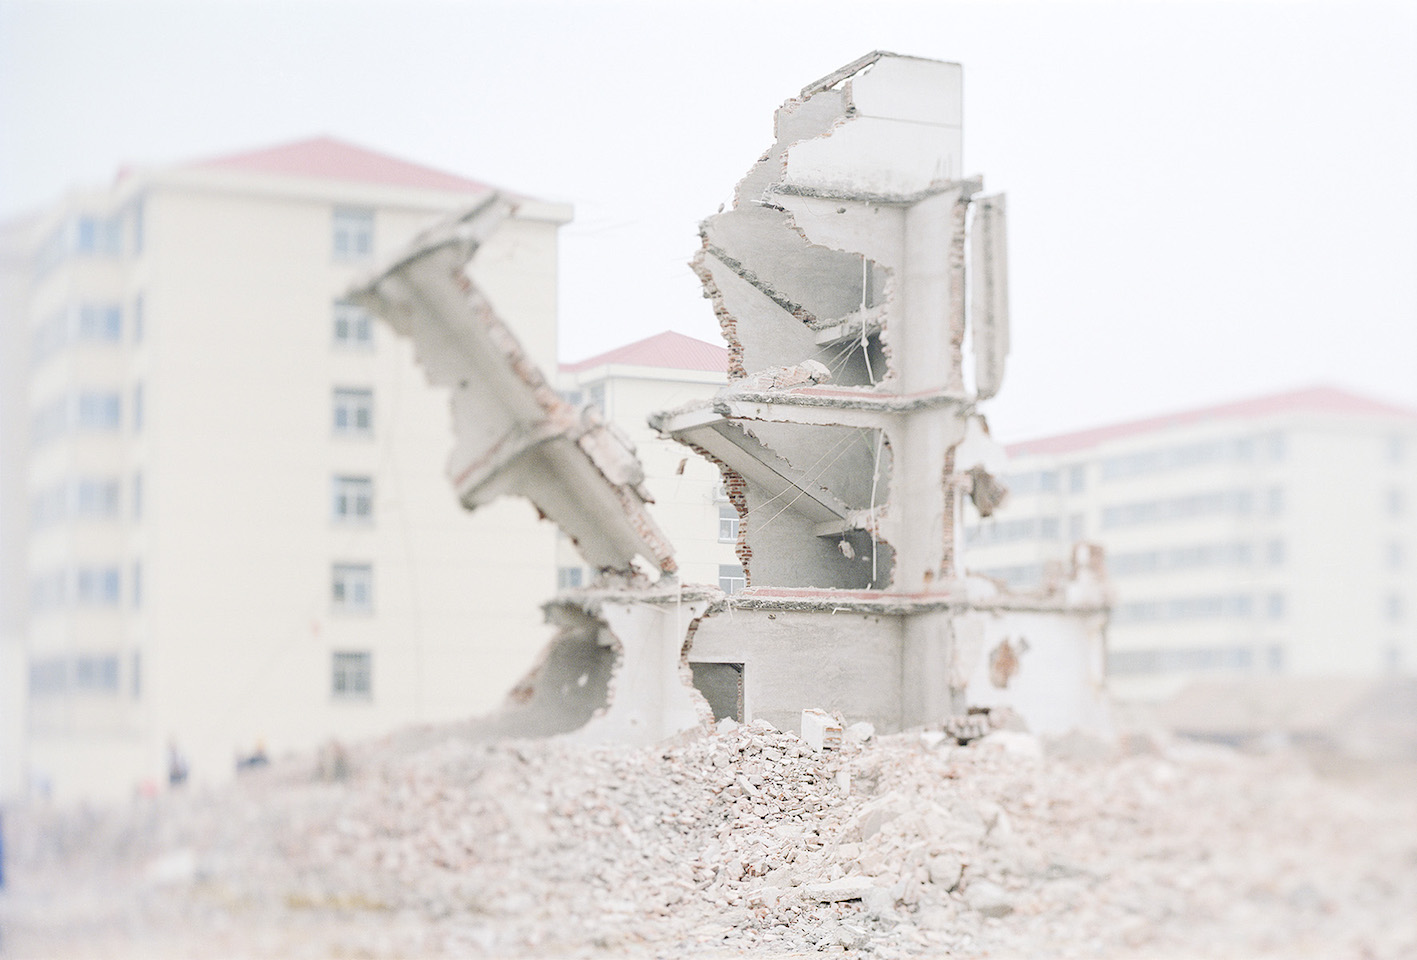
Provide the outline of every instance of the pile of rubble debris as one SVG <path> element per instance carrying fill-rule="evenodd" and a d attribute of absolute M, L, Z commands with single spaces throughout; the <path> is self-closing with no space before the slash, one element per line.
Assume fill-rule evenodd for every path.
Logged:
<path fill-rule="evenodd" d="M 866 724 L 847 728 L 840 749 L 822 751 L 761 721 L 741 727 L 725 720 L 716 731 L 649 748 L 592 748 L 560 741 L 483 743 L 462 728 L 424 729 L 336 754 L 287 760 L 245 775 L 221 792 L 179 792 L 106 813 L 29 815 L 11 826 L 11 889 L 0 902 L 5 949 L 20 955 L 236 956 L 727 956 L 732 955 L 1011 956 L 1408 957 L 1417 955 L 1417 818 L 1409 795 L 1322 781 L 1292 755 L 1254 757 L 1152 737 L 1124 739 L 1121 749 L 1077 738 L 1042 747 L 1029 734 L 998 730 L 966 745 L 938 730 L 874 737 Z"/>

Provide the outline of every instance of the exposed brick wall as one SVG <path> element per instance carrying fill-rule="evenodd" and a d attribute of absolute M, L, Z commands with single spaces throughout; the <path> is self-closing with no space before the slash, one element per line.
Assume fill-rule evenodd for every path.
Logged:
<path fill-rule="evenodd" d="M 720 471 L 728 498 L 738 512 L 740 520 L 738 537 L 735 552 L 744 570 L 746 586 L 752 586 L 752 578 L 750 564 L 752 553 L 746 541 L 748 508 L 746 499 L 747 481 L 729 466 L 698 445 L 680 440 L 696 453 L 717 466 Z"/>
<path fill-rule="evenodd" d="M 702 250 L 695 255 L 690 265 L 703 286 L 705 298 L 710 299 L 723 336 L 728 345 L 729 355 L 727 371 L 727 377 L 730 382 L 747 376 L 744 364 L 742 344 L 738 337 L 736 328 L 737 320 L 724 306 L 722 294 L 713 279 L 710 271 L 706 264 L 706 252 Z M 705 235 L 703 243 L 706 250 L 708 241 Z"/>

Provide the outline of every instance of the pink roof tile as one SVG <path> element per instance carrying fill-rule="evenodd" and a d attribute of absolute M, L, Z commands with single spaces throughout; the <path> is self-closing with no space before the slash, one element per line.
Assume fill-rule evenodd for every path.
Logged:
<path fill-rule="evenodd" d="M 574 363 L 560 365 L 561 371 L 571 373 L 609 364 L 652 367 L 682 370 L 697 370 L 726 373 L 728 362 L 728 352 L 726 348 L 674 332 L 667 331 Z"/>
<path fill-rule="evenodd" d="M 459 176 L 419 165 L 329 137 L 319 137 L 264 149 L 197 161 L 190 166 L 290 176 L 330 179 L 458 192 L 480 193 L 495 189 L 488 185 Z"/>
<path fill-rule="evenodd" d="M 1332 387 L 1319 386 L 1206 407 L 1016 443 L 1006 446 L 1010 455 L 1063 453 L 1094 447 L 1109 441 L 1215 420 L 1256 418 L 1295 413 L 1327 413 L 1347 415 L 1383 415 L 1417 419 L 1417 411 L 1370 399 Z"/>

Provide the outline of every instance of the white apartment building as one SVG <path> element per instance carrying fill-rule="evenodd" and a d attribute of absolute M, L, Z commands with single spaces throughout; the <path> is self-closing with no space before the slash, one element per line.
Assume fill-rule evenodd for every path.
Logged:
<path fill-rule="evenodd" d="M 559 368 L 559 389 L 569 403 L 594 405 L 634 443 L 645 469 L 647 485 L 656 500 L 650 512 L 674 547 L 682 582 L 716 584 L 730 593 L 744 586 L 743 571 L 735 552 L 738 535 L 739 514 L 726 497 L 718 468 L 677 441 L 660 437 L 647 423 L 648 414 L 710 397 L 727 383 L 728 349 L 674 332 L 665 332 Z M 562 588 L 590 585 L 595 572 L 585 568 L 573 545 L 563 537 L 557 549 L 558 583 Z"/>
<path fill-rule="evenodd" d="M 969 569 L 1021 587 L 1039 586 L 1060 570 L 1074 540 L 1102 543 L 1116 599 L 1109 631 L 1111 689 L 1121 697 L 1168 697 L 1193 677 L 1275 675 L 1376 675 L 1417 670 L 1417 413 L 1330 388 L 1313 388 L 1010 445 L 1009 500 L 988 520 L 971 513 L 966 530 Z"/>
<path fill-rule="evenodd" d="M 225 158 L 124 173 L 109 187 L 67 197 L 39 215 L 4 227 L 0 327 L 4 358 L 0 586 L 0 699 L 0 795 L 119 796 L 166 779 L 169 744 L 184 754 L 196 782 L 230 777 L 235 757 L 263 745 L 268 754 L 382 733 L 400 724 L 467 716 L 496 704 L 549 636 L 537 606 L 555 591 L 555 532 L 524 503 L 508 501 L 470 515 L 456 503 L 442 469 L 452 441 L 447 392 L 428 387 L 407 345 L 339 298 L 357 276 L 447 213 L 469 207 L 492 188 L 329 139 L 318 139 Z M 521 199 L 518 218 L 477 259 L 476 280 L 543 369 L 555 364 L 557 231 L 572 215 L 568 206 Z"/>

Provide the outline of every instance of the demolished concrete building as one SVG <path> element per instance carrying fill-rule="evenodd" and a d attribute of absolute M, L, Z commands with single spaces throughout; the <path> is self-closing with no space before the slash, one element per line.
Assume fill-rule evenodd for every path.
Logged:
<path fill-rule="evenodd" d="M 1100 550 L 1078 544 L 1072 577 L 1047 592 L 1018 596 L 959 567 L 964 497 L 987 516 L 1006 493 L 994 479 L 1003 458 L 976 406 L 1000 390 L 1008 348 L 1004 198 L 982 195 L 982 179 L 962 177 L 960 66 L 878 51 L 810 85 L 777 111 L 776 141 L 739 184 L 732 207 L 703 222 L 701 250 L 693 261 L 730 347 L 729 385 L 711 401 L 652 417 L 653 427 L 715 462 L 741 519 L 738 549 L 748 586 L 736 594 L 678 583 L 670 546 L 652 520 L 635 453 L 592 409 L 572 410 L 551 390 L 469 278 L 466 265 L 516 201 L 496 196 L 460 220 L 431 232 L 355 294 L 414 342 L 432 380 L 450 385 L 457 446 L 448 470 L 464 505 L 471 509 L 504 492 L 524 495 L 566 532 L 601 576 L 591 588 L 564 592 L 545 607 L 561 631 L 496 723 L 504 731 L 646 742 L 728 715 L 796 730 L 803 709 L 822 708 L 887 731 L 936 722 L 980 708 L 1010 707 L 1040 734 L 1105 726 L 1104 634 L 1108 610 Z M 966 342 L 975 362 L 966 377 Z"/>

